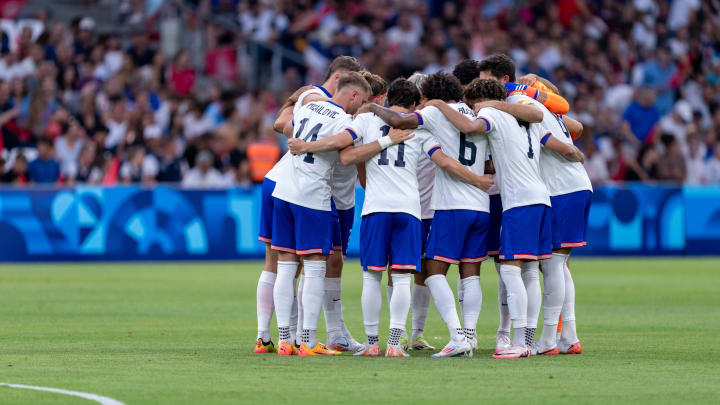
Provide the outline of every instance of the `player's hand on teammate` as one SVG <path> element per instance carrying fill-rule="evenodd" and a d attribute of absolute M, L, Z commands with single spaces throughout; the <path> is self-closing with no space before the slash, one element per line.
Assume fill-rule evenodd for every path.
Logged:
<path fill-rule="evenodd" d="M 290 152 L 294 155 L 299 155 L 303 154 L 307 152 L 307 144 L 304 140 L 296 138 L 288 139 L 288 148 Z"/>
<path fill-rule="evenodd" d="M 565 157 L 568 161 L 584 163 L 585 157 L 585 156 L 577 147 L 573 146 L 571 152 L 567 153 Z"/>
<path fill-rule="evenodd" d="M 309 85 L 301 87 L 292 94 L 290 96 L 287 101 L 288 104 L 293 105 L 296 103 L 300 95 L 304 92 L 313 88 L 313 86 Z"/>
<path fill-rule="evenodd" d="M 425 102 L 425 106 L 432 106 L 437 108 L 440 104 L 444 104 L 445 102 L 441 100 L 437 99 L 433 99 Z"/>
<path fill-rule="evenodd" d="M 518 78 L 516 82 L 519 84 L 523 84 L 528 86 L 532 86 L 538 79 L 538 76 L 534 74 L 528 74 Z"/>
<path fill-rule="evenodd" d="M 477 178 L 473 184 L 476 187 L 484 191 L 486 191 L 494 184 L 494 180 L 491 178 L 487 176 L 476 176 Z"/>
<path fill-rule="evenodd" d="M 355 114 L 355 117 L 360 114 L 368 112 L 370 112 L 370 106 L 374 103 L 370 102 L 368 102 L 359 107 Z"/>
<path fill-rule="evenodd" d="M 393 143 L 394 144 L 398 144 L 410 139 L 414 137 L 414 130 L 406 129 L 391 129 L 388 134 Z"/>
<path fill-rule="evenodd" d="M 473 107 L 474 111 L 477 113 L 480 109 L 489 107 L 490 108 L 497 108 L 497 106 L 501 103 L 503 103 L 503 101 L 495 100 L 487 100 L 485 101 L 476 103 Z"/>

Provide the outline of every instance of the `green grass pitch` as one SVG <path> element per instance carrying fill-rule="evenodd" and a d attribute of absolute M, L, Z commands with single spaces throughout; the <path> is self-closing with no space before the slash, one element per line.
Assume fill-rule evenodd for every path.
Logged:
<path fill-rule="evenodd" d="M 506 360 L 491 359 L 497 322 L 497 275 L 490 261 L 482 266 L 484 303 L 478 326 L 480 348 L 473 358 L 431 359 L 428 353 L 413 353 L 410 359 L 358 358 L 348 355 L 331 358 L 290 358 L 252 354 L 256 332 L 255 293 L 260 262 L 227 263 L 8 265 L 0 266 L 0 382 L 60 388 L 103 395 L 130 404 L 177 404 L 374 403 L 378 402 L 431 403 L 713 403 L 720 392 L 720 260 L 716 259 L 575 259 L 571 263 L 576 283 L 578 330 L 584 349 L 583 355 Z M 357 261 L 346 263 L 343 289 L 344 316 L 352 333 L 361 341 L 363 333 L 360 303 L 361 276 Z M 56 394 L 0 387 L 0 404 L 88 404 L 88 400 Z M 425 336 L 439 348 L 446 343 L 448 332 L 431 304 Z M 384 301 L 381 328 L 387 339 L 387 305 Z M 451 269 L 449 283 L 454 286 L 458 271 Z"/>

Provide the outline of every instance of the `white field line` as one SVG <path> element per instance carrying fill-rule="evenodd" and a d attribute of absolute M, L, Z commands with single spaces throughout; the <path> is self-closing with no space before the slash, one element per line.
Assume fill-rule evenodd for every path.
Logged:
<path fill-rule="evenodd" d="M 32 386 L 19 384 L 4 383 L 0 382 L 0 386 L 5 386 L 14 388 L 27 389 L 39 391 L 43 391 L 62 394 L 74 396 L 97 402 L 103 405 L 125 405 L 125 404 L 114 399 L 94 394 L 47 387 Z"/>

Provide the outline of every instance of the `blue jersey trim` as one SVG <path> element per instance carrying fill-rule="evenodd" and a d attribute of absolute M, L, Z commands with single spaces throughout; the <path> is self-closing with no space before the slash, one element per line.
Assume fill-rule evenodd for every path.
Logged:
<path fill-rule="evenodd" d="M 540 143 L 543 145 L 545 145 L 547 141 L 552 134 L 551 132 L 547 132 L 541 139 Z"/>
<path fill-rule="evenodd" d="M 358 137 L 355 132 L 351 129 L 350 128 L 346 128 L 346 132 L 347 130 L 351 135 L 354 141 L 355 140 L 358 138 Z"/>
<path fill-rule="evenodd" d="M 331 98 L 333 96 L 329 93 L 330 92 L 323 87 L 324 86 L 319 85 L 315 85 L 315 87 L 321 90 L 327 97 Z"/>
<path fill-rule="evenodd" d="M 479 120 L 483 120 L 486 124 L 487 128 L 487 131 L 485 132 L 490 132 L 492 129 L 492 127 L 488 119 L 484 118 L 486 117 L 481 117 L 476 118 Z"/>
<path fill-rule="evenodd" d="M 345 111 L 343 107 L 337 104 L 330 100 L 326 100 L 327 102 L 332 104 L 338 107 L 343 110 L 343 112 Z"/>
<path fill-rule="evenodd" d="M 428 156 L 430 156 L 430 157 L 437 151 L 441 149 L 442 148 L 438 145 L 437 145 L 433 147 L 428 151 Z"/>
<path fill-rule="evenodd" d="M 418 118 L 418 126 L 425 124 L 424 123 L 424 121 L 420 113 L 418 112 L 414 112 L 414 113 Z"/>

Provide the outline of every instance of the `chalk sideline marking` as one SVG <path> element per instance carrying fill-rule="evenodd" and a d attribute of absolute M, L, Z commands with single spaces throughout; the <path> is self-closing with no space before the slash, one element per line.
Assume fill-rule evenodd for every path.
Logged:
<path fill-rule="evenodd" d="M 32 386 L 19 384 L 13 384 L 0 382 L 0 387 L 5 386 L 14 388 L 27 389 L 39 391 L 43 391 L 62 394 L 78 397 L 97 402 L 103 405 L 125 405 L 125 404 L 114 399 L 94 394 L 47 387 Z"/>

